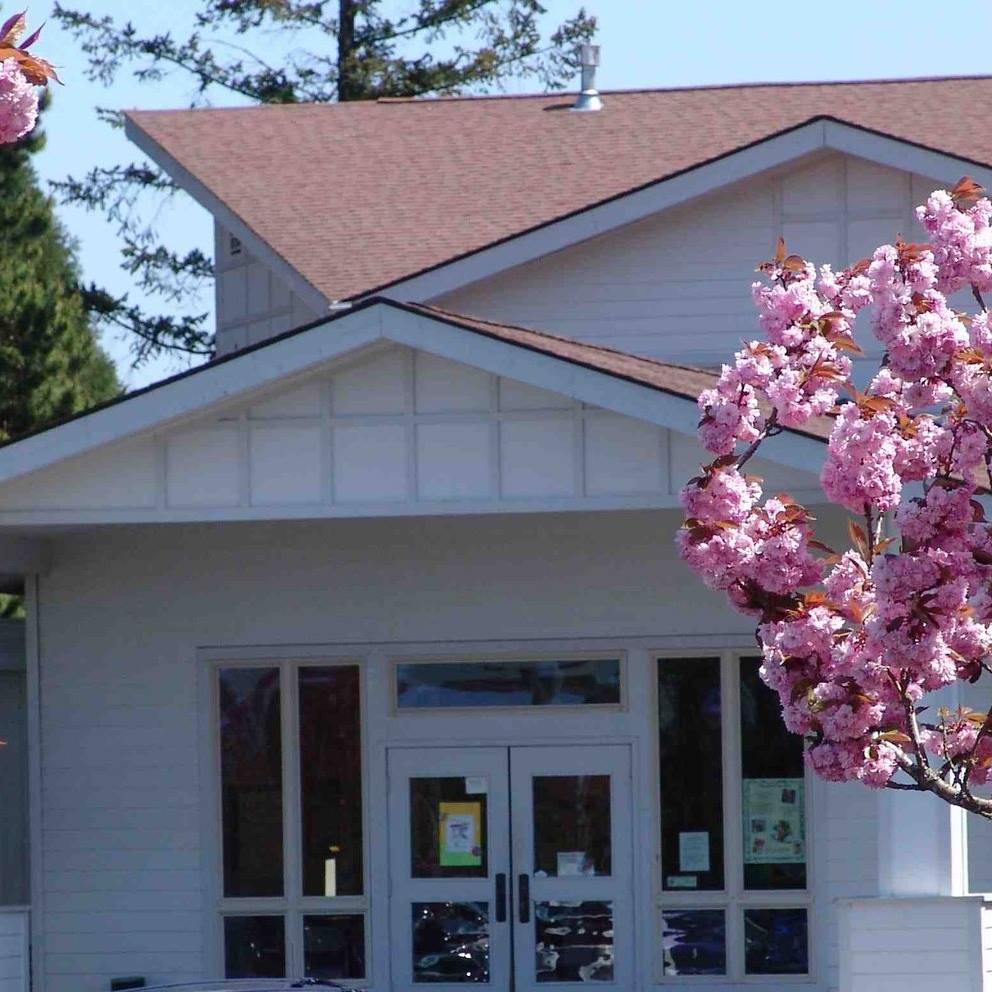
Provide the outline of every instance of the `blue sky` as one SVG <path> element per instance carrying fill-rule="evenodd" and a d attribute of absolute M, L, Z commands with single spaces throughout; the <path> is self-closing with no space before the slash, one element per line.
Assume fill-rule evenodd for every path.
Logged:
<path fill-rule="evenodd" d="M 600 85 L 602 89 L 770 81 L 855 79 L 929 75 L 992 73 L 992 5 L 976 4 L 957 8 L 921 0 L 838 0 L 800 4 L 762 5 L 739 0 L 710 0 L 706 4 L 662 0 L 587 0 L 585 8 L 599 17 L 602 54 Z M 145 86 L 122 76 L 110 90 L 85 78 L 85 58 L 71 38 L 49 22 L 37 50 L 58 65 L 66 87 L 55 87 L 56 102 L 46 117 L 48 145 L 37 163 L 45 181 L 136 157 L 126 138 L 96 120 L 96 106 L 154 108 L 187 106 L 195 95 L 190 80 L 178 74 Z M 118 267 L 117 244 L 112 227 L 99 215 L 60 207 L 60 217 L 79 244 L 84 277 L 140 299 Z M 67 5 L 131 20 L 143 31 L 181 30 L 199 5 L 192 0 L 64 0 Z M 208 215 L 184 196 L 161 205 L 159 220 L 165 235 L 178 245 L 210 245 L 211 229 Z M 181 359 L 165 358 L 132 370 L 127 340 L 110 333 L 104 339 L 127 385 L 134 388 L 185 366 Z M 549 22 L 561 19 L 577 7 L 573 0 L 546 0 Z M 31 28 L 49 16 L 51 3 L 35 1 L 27 10 Z M 207 95 L 216 106 L 234 103 L 226 94 Z M 396 9 L 412 7 L 414 0 L 394 0 Z M 966 11 L 970 23 L 963 25 L 954 12 Z M 510 84 L 510 92 L 530 89 Z M 202 300 L 203 309 L 210 309 L 211 299 Z"/>

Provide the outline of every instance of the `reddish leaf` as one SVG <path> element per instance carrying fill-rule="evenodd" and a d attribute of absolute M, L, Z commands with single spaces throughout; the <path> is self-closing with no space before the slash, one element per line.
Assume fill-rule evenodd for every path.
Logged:
<path fill-rule="evenodd" d="M 852 337 L 844 335 L 839 335 L 831 341 L 838 350 L 860 355 L 864 354 L 863 350 L 859 347 Z"/>
<path fill-rule="evenodd" d="M 26 10 L 8 17 L 0 27 L 0 47 L 14 47 L 26 28 Z"/>
<path fill-rule="evenodd" d="M 35 30 L 25 41 L 18 46 L 22 51 L 26 51 L 40 36 L 45 23 Z"/>
<path fill-rule="evenodd" d="M 911 743 L 911 738 L 902 731 L 896 729 L 881 732 L 877 737 L 881 740 L 898 744 L 906 744 Z"/>
<path fill-rule="evenodd" d="M 969 176 L 963 176 L 950 191 L 953 202 L 959 209 L 966 210 L 975 204 L 985 193 L 985 189 Z"/>
<path fill-rule="evenodd" d="M 848 531 L 850 539 L 855 546 L 861 553 L 863 558 L 868 559 L 868 539 L 865 530 L 858 524 L 855 521 L 848 519 Z"/>
<path fill-rule="evenodd" d="M 29 82 L 35 85 L 46 85 L 49 78 L 61 83 L 54 67 L 46 60 L 29 54 L 17 48 L 5 47 L 0 47 L 0 60 L 14 59 Z"/>

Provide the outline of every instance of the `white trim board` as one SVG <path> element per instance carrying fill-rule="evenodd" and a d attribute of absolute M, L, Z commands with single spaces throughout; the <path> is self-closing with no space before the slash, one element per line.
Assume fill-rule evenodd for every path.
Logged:
<path fill-rule="evenodd" d="M 0 484 L 117 441 L 171 427 L 194 416 L 214 411 L 338 360 L 348 359 L 382 341 L 400 344 L 691 436 L 700 416 L 694 400 L 471 330 L 409 309 L 388 300 L 371 300 L 362 306 L 173 379 L 0 449 Z M 825 449 L 822 440 L 790 432 L 769 447 L 767 458 L 787 467 L 807 471 L 818 465 Z"/>

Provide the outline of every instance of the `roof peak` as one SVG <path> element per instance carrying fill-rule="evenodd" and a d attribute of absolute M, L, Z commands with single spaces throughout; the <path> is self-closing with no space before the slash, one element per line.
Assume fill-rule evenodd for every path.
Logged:
<path fill-rule="evenodd" d="M 542 92 L 434 95 L 401 97 L 382 97 L 372 100 L 318 103 L 311 102 L 256 104 L 228 107 L 198 107 L 167 109 L 133 109 L 125 112 L 130 115 L 185 112 L 220 113 L 326 108 L 332 110 L 366 109 L 376 106 L 403 105 L 427 106 L 439 104 L 492 102 L 505 101 L 535 101 L 571 98 L 575 96 L 575 90 L 556 90 Z M 601 96 L 617 96 L 764 89 L 790 89 L 814 87 L 878 86 L 891 86 L 930 83 L 981 81 L 992 81 L 992 74 L 963 74 L 904 77 L 889 77 L 822 80 L 774 80 L 668 86 L 618 88 L 600 90 Z"/>

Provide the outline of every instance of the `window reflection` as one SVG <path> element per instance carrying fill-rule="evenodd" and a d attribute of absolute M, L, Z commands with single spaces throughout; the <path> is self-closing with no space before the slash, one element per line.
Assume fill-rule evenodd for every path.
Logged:
<path fill-rule="evenodd" d="M 664 974 L 673 976 L 680 975 L 722 975 L 726 973 L 726 919 L 724 910 L 670 910 L 663 911 L 662 922 Z"/>
<path fill-rule="evenodd" d="M 284 919 L 280 916 L 228 916 L 224 920 L 225 972 L 227 978 L 263 978 L 282 977 L 286 974 Z"/>
<path fill-rule="evenodd" d="M 592 901 L 580 902 L 535 902 L 536 974 L 538 982 L 573 982 L 614 981 L 614 962 L 612 903 L 607 901 Z"/>
<path fill-rule="evenodd" d="M 723 767 L 720 658 L 665 658 L 658 662 L 659 776 L 661 825 L 663 888 L 667 890 L 719 890 L 724 888 Z"/>
<path fill-rule="evenodd" d="M 782 721 L 779 697 L 760 680 L 758 658 L 741 658 L 740 664 L 742 795 L 744 846 L 744 886 L 748 890 L 801 889 L 806 887 L 805 787 L 802 737 L 789 733 Z"/>
<path fill-rule="evenodd" d="M 778 909 L 763 909 L 751 908 L 744 911 L 746 973 L 760 975 L 785 974 L 804 974 L 808 972 L 808 938 L 807 911 L 802 908 Z"/>
<path fill-rule="evenodd" d="M 282 801 L 282 773 L 280 691 L 278 668 L 230 668 L 219 671 L 219 693 L 223 838 L 224 892 L 226 896 L 277 896 L 283 893 Z"/>
<path fill-rule="evenodd" d="M 361 979 L 365 977 L 365 952 L 364 919 L 363 915 L 308 915 L 303 917 L 304 937 L 304 972 L 306 977 L 331 980 L 340 979 Z"/>
<path fill-rule="evenodd" d="M 397 667 L 397 699 L 399 708 L 426 708 L 618 704 L 620 700 L 620 663 L 618 659 L 598 660 L 466 662 L 442 663 L 406 663 Z"/>
<path fill-rule="evenodd" d="M 610 775 L 576 776 L 557 776 L 534 776 L 533 781 L 533 802 L 534 872 L 553 877 L 565 875 L 606 876 L 611 875 L 611 846 Z"/>
<path fill-rule="evenodd" d="M 330 897 L 361 894 L 363 890 L 362 796 L 360 693 L 360 670 L 356 665 L 321 667 L 303 666 L 299 671 L 299 746 L 303 851 L 303 890 L 305 895 Z"/>
<path fill-rule="evenodd" d="M 412 910 L 413 978 L 415 983 L 487 983 L 489 979 L 489 903 L 479 902 L 447 903 L 413 903 Z"/>

